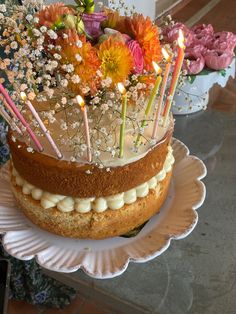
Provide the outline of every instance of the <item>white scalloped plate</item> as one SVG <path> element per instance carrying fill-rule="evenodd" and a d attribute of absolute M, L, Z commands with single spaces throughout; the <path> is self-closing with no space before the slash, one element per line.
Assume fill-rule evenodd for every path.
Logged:
<path fill-rule="evenodd" d="M 178 140 L 174 140 L 173 145 L 175 160 L 174 173 L 169 195 L 161 211 L 161 213 L 153 217 L 136 237 L 128 238 L 117 237 L 104 240 L 81 240 L 65 238 L 51 234 L 38 228 L 31 223 L 16 207 L 9 183 L 9 171 L 7 165 L 0 170 L 0 233 L 4 233 L 3 242 L 5 250 L 11 255 L 18 259 L 25 260 L 29 260 L 35 257 L 38 264 L 47 269 L 54 271 L 67 273 L 74 272 L 81 268 L 85 273 L 94 278 L 112 278 L 122 274 L 127 268 L 130 261 L 140 263 L 148 261 L 156 257 L 164 252 L 169 247 L 171 239 L 181 239 L 185 237 L 193 230 L 197 223 L 198 219 L 198 215 L 196 211 L 203 203 L 205 198 L 205 187 L 201 180 L 206 174 L 206 168 L 202 161 L 193 156 L 189 156 L 188 148 Z"/>

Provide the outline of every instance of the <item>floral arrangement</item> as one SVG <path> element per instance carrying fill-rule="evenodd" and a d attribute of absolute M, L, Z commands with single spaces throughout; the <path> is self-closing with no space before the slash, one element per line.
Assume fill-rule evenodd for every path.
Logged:
<path fill-rule="evenodd" d="M 181 71 L 185 47 L 183 43 L 175 54 L 168 44 L 164 55 L 159 39 L 160 28 L 148 18 L 134 12 L 134 8 L 127 8 L 123 0 L 119 0 L 119 8 L 107 8 L 100 3 L 100 12 L 94 12 L 94 0 L 75 0 L 75 5 L 66 5 L 61 2 L 45 6 L 43 1 L 25 0 L 23 5 L 16 5 L 9 0 L 0 7 L 0 46 L 4 55 L 0 60 L 0 83 L 1 99 L 10 111 L 1 111 L 9 121 L 12 128 L 27 137 L 28 151 L 35 152 L 31 144 L 33 139 L 37 150 L 41 151 L 45 148 L 40 144 L 40 138 L 46 137 L 58 157 L 62 158 L 61 148 L 65 147 L 71 161 L 79 160 L 87 152 L 87 161 L 95 161 L 101 166 L 100 153 L 116 157 L 123 158 L 125 137 L 128 132 L 131 145 L 130 149 L 133 153 L 137 152 L 140 145 L 150 144 L 149 147 L 156 144 L 156 134 L 161 122 L 166 126 L 173 97 Z M 146 136 L 145 129 L 151 122 L 153 126 L 153 135 Z M 168 97 L 166 92 L 168 80 L 172 77 Z M 50 134 L 56 128 L 57 138 L 52 138 Z M 7 113 L 12 113 L 12 107 L 14 112 L 11 121 Z M 11 92 L 9 98 L 3 85 Z M 174 70 L 172 76 L 170 70 L 172 65 Z M 158 101 L 159 86 L 161 87 L 160 96 Z M 120 9 L 124 11 L 124 15 L 120 15 Z M 29 121 L 24 120 L 31 114 Z"/>
<path fill-rule="evenodd" d="M 173 23 L 173 22 L 163 29 L 163 33 L 164 41 L 169 43 L 173 43 L 177 38 L 179 29 L 182 29 L 185 35 L 185 43 L 186 47 L 185 54 L 185 58 L 183 66 L 183 70 L 189 75 L 195 75 L 201 73 L 204 69 L 215 70 L 223 70 L 227 68 L 231 63 L 233 59 L 234 55 L 234 49 L 236 45 L 236 35 L 231 32 L 221 31 L 223 32 L 215 32 L 211 24 L 207 25 L 203 24 L 199 25 L 189 28 L 185 25 L 181 23 Z"/>

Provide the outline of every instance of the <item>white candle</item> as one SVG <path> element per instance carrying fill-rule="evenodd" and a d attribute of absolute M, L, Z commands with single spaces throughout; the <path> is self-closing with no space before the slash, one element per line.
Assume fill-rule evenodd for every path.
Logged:
<path fill-rule="evenodd" d="M 89 125 L 88 121 L 87 110 L 85 103 L 83 99 L 80 95 L 77 95 L 76 98 L 77 101 L 80 106 L 81 110 L 81 111 L 83 115 L 84 124 L 86 137 L 87 153 L 87 158 L 90 163 L 92 160 L 91 148 L 90 135 Z"/>

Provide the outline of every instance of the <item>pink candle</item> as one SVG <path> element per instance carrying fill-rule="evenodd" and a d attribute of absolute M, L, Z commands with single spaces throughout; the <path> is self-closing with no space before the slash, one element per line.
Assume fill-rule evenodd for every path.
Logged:
<path fill-rule="evenodd" d="M 17 131 L 20 135 L 23 135 L 22 131 L 20 129 L 16 124 L 12 118 L 10 116 L 5 109 L 0 107 L 0 113 L 6 121 L 11 127 L 12 129 Z M 4 97 L 0 93 L 0 99 L 4 104 L 5 105 L 6 105 L 6 101 Z"/>
<path fill-rule="evenodd" d="M 178 48 L 178 54 L 172 78 L 171 84 L 168 95 L 166 103 L 164 109 L 163 113 L 164 119 L 164 126 L 166 125 L 169 114 L 171 107 L 173 99 L 176 89 L 181 71 L 183 63 L 184 57 L 185 48 L 184 43 L 184 37 L 182 31 L 183 30 L 179 30 L 179 34 L 178 43 L 179 47 Z"/>
<path fill-rule="evenodd" d="M 53 139 L 52 138 L 49 132 L 45 126 L 39 115 L 32 104 L 29 100 L 27 100 L 26 94 L 23 92 L 21 92 L 21 98 L 26 104 L 31 112 L 38 123 L 43 132 L 51 146 L 55 152 L 58 158 L 61 159 L 62 157 L 62 155 Z"/>
<path fill-rule="evenodd" d="M 169 75 L 171 68 L 171 58 L 167 52 L 164 48 L 162 48 L 162 52 L 167 62 L 166 66 L 163 80 L 161 88 L 160 97 L 159 99 L 155 117 L 153 132 L 152 137 L 154 139 L 156 138 L 159 125 L 159 120 L 162 108 L 163 102 L 164 97 L 168 80 Z"/>
<path fill-rule="evenodd" d="M 85 103 L 83 99 L 79 94 L 77 97 L 76 95 L 76 99 L 79 105 L 80 105 L 81 111 L 83 115 L 84 124 L 85 128 L 86 139 L 87 151 L 87 158 L 90 163 L 92 160 L 91 149 L 90 134 L 88 120 L 87 113 L 87 109 Z"/>
<path fill-rule="evenodd" d="M 17 108 L 10 97 L 5 89 L 1 83 L 0 84 L 0 91 L 3 95 L 13 111 L 18 119 L 20 120 L 24 127 L 25 127 L 33 142 L 35 143 L 36 147 L 40 152 L 43 151 L 43 148 L 41 144 L 34 133 Z"/>

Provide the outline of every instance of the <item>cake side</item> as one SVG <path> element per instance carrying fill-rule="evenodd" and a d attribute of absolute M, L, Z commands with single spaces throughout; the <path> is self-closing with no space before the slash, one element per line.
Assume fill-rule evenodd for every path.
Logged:
<path fill-rule="evenodd" d="M 25 144 L 18 141 L 13 141 L 9 134 L 8 139 L 11 152 L 12 160 L 15 168 L 25 180 L 41 189 L 45 190 L 51 193 L 83 198 L 94 197 L 108 196 L 127 191 L 149 180 L 162 170 L 165 161 L 172 135 L 173 130 L 171 127 L 162 140 L 155 146 L 142 158 L 135 162 L 126 165 L 122 167 L 116 167 L 108 169 L 101 169 L 93 164 L 81 164 L 77 162 L 70 162 L 53 158 L 37 152 L 31 153 L 27 151 Z"/>
<path fill-rule="evenodd" d="M 120 209 L 116 210 L 109 209 L 103 213 L 97 213 L 94 211 L 84 214 L 75 211 L 68 213 L 62 213 L 55 208 L 43 209 L 39 202 L 35 200 L 29 195 L 24 195 L 19 187 L 13 184 L 12 189 L 18 205 L 29 219 L 35 224 L 41 228 L 48 231 L 62 236 L 75 238 L 88 239 L 100 239 L 122 235 L 149 220 L 154 214 L 158 213 L 166 198 L 168 191 L 172 173 L 171 170 L 155 189 L 150 190 L 149 194 L 145 198 L 140 198 L 134 203 L 129 205 L 127 204 Z"/>

